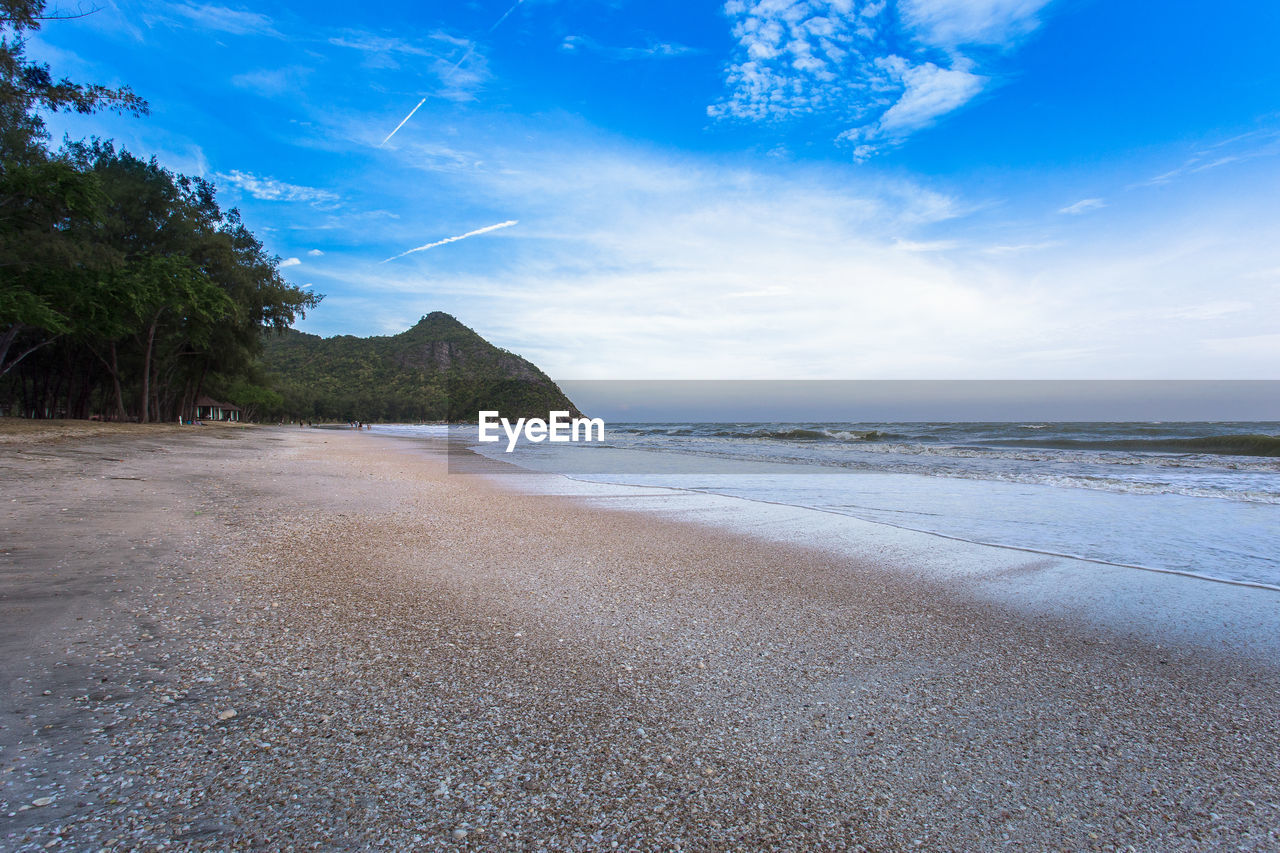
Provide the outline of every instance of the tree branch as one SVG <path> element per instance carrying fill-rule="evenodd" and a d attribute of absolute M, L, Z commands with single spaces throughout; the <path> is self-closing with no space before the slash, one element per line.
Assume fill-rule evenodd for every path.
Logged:
<path fill-rule="evenodd" d="M 26 357 L 39 349 L 52 343 L 61 337 L 61 335 L 56 335 L 48 339 L 29 348 L 0 369 L 0 376 L 6 375 L 9 371 Z"/>

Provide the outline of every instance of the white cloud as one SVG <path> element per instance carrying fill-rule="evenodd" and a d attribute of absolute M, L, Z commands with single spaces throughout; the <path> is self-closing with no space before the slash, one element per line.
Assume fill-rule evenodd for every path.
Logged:
<path fill-rule="evenodd" d="M 561 50 L 570 53 L 586 51 L 617 60 L 658 59 L 672 58 L 700 54 L 701 50 L 677 43 L 651 40 L 644 46 L 615 47 L 604 45 L 587 36 L 571 35 L 565 37 L 561 44 Z"/>
<path fill-rule="evenodd" d="M 986 79 L 966 71 L 940 68 L 932 63 L 904 68 L 901 77 L 905 90 L 899 100 L 883 114 L 877 124 L 882 134 L 895 135 L 929 125 L 935 119 L 960 107 L 980 91 Z"/>
<path fill-rule="evenodd" d="M 916 37 L 930 44 L 953 48 L 968 45 L 1002 45 L 1026 36 L 1040 25 L 1036 14 L 1051 0 L 900 0 L 899 9 L 902 19 Z"/>
<path fill-rule="evenodd" d="M 420 69 L 424 64 L 438 80 L 438 85 L 432 87 L 430 95 L 456 101 L 474 100 L 475 93 L 490 77 L 487 59 L 477 42 L 442 31 L 429 33 L 416 40 L 362 31 L 348 31 L 329 39 L 329 44 L 357 51 L 362 55 L 364 65 L 374 68 L 399 69 L 407 59 Z"/>
<path fill-rule="evenodd" d="M 358 232 L 369 227 L 371 223 L 381 223 L 385 224 L 385 220 L 399 220 L 400 214 L 385 210 L 375 209 L 360 211 L 345 209 L 339 214 L 331 213 L 322 218 L 303 222 L 291 221 L 287 228 L 292 231 L 340 231 L 345 230 Z M 333 210 L 333 205 L 318 206 L 320 210 Z"/>
<path fill-rule="evenodd" d="M 1252 279 L 1275 280 L 1280 280 L 1280 266 L 1271 268 L 1254 270 L 1246 274 L 1247 277 Z"/>
<path fill-rule="evenodd" d="M 977 54 L 995 48 L 1009 48 L 1038 25 L 1037 14 L 1049 0 L 902 0 L 895 9 L 884 0 L 730 0 L 724 6 L 737 46 L 724 71 L 728 94 L 707 109 L 713 118 L 774 122 L 814 115 L 848 128 L 838 137 L 854 145 L 859 160 L 901 140 L 970 102 L 994 77 L 978 71 Z"/>
<path fill-rule="evenodd" d="M 893 244 L 895 248 L 910 252 L 935 252 L 948 251 L 960 248 L 962 244 L 955 240 L 940 240 L 926 241 L 898 239 Z"/>
<path fill-rule="evenodd" d="M 291 257 L 286 259 L 281 260 L 279 264 L 279 268 L 286 268 L 300 265 L 302 263 L 300 259 L 296 257 Z"/>
<path fill-rule="evenodd" d="M 1200 343 L 1209 353 L 1270 364 L 1280 363 L 1280 333 L 1266 333 L 1231 337 L 1205 339 Z M 1274 378 L 1274 372 L 1269 375 L 1264 374 L 1264 378 Z"/>
<path fill-rule="evenodd" d="M 307 255 L 314 257 L 322 256 L 326 253 L 319 249 L 312 249 L 307 252 Z"/>
<path fill-rule="evenodd" d="M 849 171 L 823 169 L 783 176 L 696 161 L 551 145 L 508 152 L 485 151 L 495 168 L 469 178 L 472 190 L 522 211 L 519 239 L 478 242 L 464 250 L 419 256 L 431 268 L 427 287 L 421 269 L 406 264 L 372 268 L 342 259 L 314 279 L 323 292 L 328 278 L 361 295 L 361 305 L 344 307 L 398 332 L 430 309 L 451 311 L 485 335 L 561 377 L 809 377 L 955 374 L 995 341 L 1001 348 L 1029 338 L 1031 297 L 1012 278 L 962 276 L 949 260 L 963 244 L 927 238 L 927 232 L 963 212 L 965 206 L 943 193 L 905 181 L 854 177 Z"/>
<path fill-rule="evenodd" d="M 1166 185 L 1176 180 L 1229 165 L 1280 154 L 1280 132 L 1273 128 L 1266 128 L 1238 135 L 1201 147 L 1184 160 L 1182 164 L 1146 180 L 1133 184 L 1130 188 Z"/>
<path fill-rule="evenodd" d="M 1090 211 L 1106 207 L 1106 203 L 1104 199 L 1100 198 L 1085 198 L 1059 209 L 1058 213 L 1069 215 L 1080 215 Z"/>
<path fill-rule="evenodd" d="M 1201 164 L 1191 169 L 1192 173 L 1205 171 L 1240 161 L 1243 157 L 1236 155 L 1231 155 L 1218 158 L 1210 162 Z"/>
<path fill-rule="evenodd" d="M 879 30 L 884 27 L 884 3 L 855 3 L 844 0 L 800 0 L 791 3 L 778 0 L 730 0 L 723 9 L 732 22 L 732 33 L 738 44 L 725 72 L 729 95 L 707 109 L 711 116 L 763 121 L 820 113 L 832 114 L 837 121 L 855 118 L 866 112 L 869 106 L 882 98 L 884 74 L 867 60 L 874 56 Z"/>
<path fill-rule="evenodd" d="M 436 142 L 418 140 L 406 141 L 402 138 L 398 145 L 403 153 L 407 154 L 412 166 L 429 171 L 446 172 L 468 172 L 480 169 L 484 164 L 483 157 L 475 152 L 456 149 Z"/>
<path fill-rule="evenodd" d="M 524 355 L 557 378 L 1164 378 L 1261 377 L 1275 363 L 1253 358 L 1273 345 L 1277 280 L 1258 274 L 1280 266 L 1280 235 L 1262 197 L 1223 196 L 1222 207 L 1199 208 L 1204 199 L 1170 190 L 1153 216 L 1130 217 L 1128 204 L 1104 222 L 1058 215 L 1050 205 L 1038 222 L 974 204 L 945 190 L 858 167 L 766 163 L 758 168 L 730 166 L 713 158 L 660 153 L 619 142 L 505 132 L 485 139 L 458 128 L 487 167 L 465 173 L 420 171 L 403 186 L 405 217 L 379 223 L 366 259 L 337 254 L 307 279 L 348 304 L 328 303 L 305 327 L 323 333 L 400 331 L 431 310 L 449 311 L 498 344 Z M 522 224 L 505 239 L 469 240 L 380 267 L 375 262 L 433 234 L 452 234 L 462 210 L 477 225 L 518 214 Z M 464 186 L 467 201 L 449 211 L 410 208 L 422 195 L 458 199 Z M 371 237 L 368 223 L 359 223 L 337 242 Z M 389 153 L 406 166 L 417 163 L 411 150 Z"/>
<path fill-rule="evenodd" d="M 231 79 L 232 85 L 266 96 L 297 93 L 310 69 L 295 67 L 280 67 L 282 68 L 261 69 L 235 75 Z"/>
<path fill-rule="evenodd" d="M 210 166 L 206 155 L 201 147 L 194 143 L 178 144 L 171 148 L 153 148 L 152 153 L 162 165 L 171 170 L 188 176 L 203 177 L 209 174 Z"/>
<path fill-rule="evenodd" d="M 251 173 L 233 170 L 217 175 L 218 179 L 232 185 L 256 199 L 272 201 L 303 202 L 319 205 L 333 204 L 339 199 L 338 195 L 328 190 L 286 183 L 270 177 L 257 176 Z"/>
<path fill-rule="evenodd" d="M 990 246 L 981 250 L 984 254 L 993 255 L 1009 255 L 1038 251 L 1062 245 L 1059 241 L 1042 241 L 1035 243 L 1029 243 L 999 244 Z"/>
<path fill-rule="evenodd" d="M 1226 300 L 1206 303 L 1165 311 L 1164 316 L 1174 319 L 1180 319 L 1196 321 L 1203 321 L 1218 320 L 1253 309 L 1253 305 L 1249 302 Z"/>
<path fill-rule="evenodd" d="M 84 20 L 86 25 L 104 32 L 123 34 L 137 42 L 141 42 L 145 40 L 142 28 L 138 26 L 140 18 L 132 9 L 127 10 L 122 9 L 118 0 L 103 0 L 98 5 L 98 13 L 88 16 Z"/>
<path fill-rule="evenodd" d="M 402 54 L 420 57 L 438 57 L 438 51 L 429 50 L 426 46 L 397 37 L 358 31 L 349 31 L 341 35 L 331 37 L 328 42 L 335 46 L 347 48 L 374 55 Z M 467 47 L 469 43 L 463 42 L 459 44 L 454 44 L 455 47 Z"/>
<path fill-rule="evenodd" d="M 915 131 L 930 125 L 938 118 L 961 107 L 981 91 L 987 79 L 967 71 L 941 68 L 930 61 L 913 67 L 900 57 L 895 56 L 881 62 L 904 87 L 901 97 L 873 123 L 846 131 L 840 138 L 856 143 L 855 158 L 861 160 L 874 153 L 880 142 L 901 140 Z"/>
<path fill-rule="evenodd" d="M 284 37 L 275 27 L 271 18 L 259 13 L 209 4 L 193 4 L 178 3 L 165 5 L 164 9 L 168 14 L 167 22 L 180 24 L 200 29 L 222 32 L 234 35 L 257 35 L 278 38 Z"/>

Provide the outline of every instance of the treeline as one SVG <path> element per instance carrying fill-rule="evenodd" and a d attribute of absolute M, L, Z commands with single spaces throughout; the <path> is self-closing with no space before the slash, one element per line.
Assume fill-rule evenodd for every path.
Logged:
<path fill-rule="evenodd" d="M 240 397 L 248 407 L 271 406 L 279 399 L 254 373 L 264 328 L 285 329 L 322 298 L 286 283 L 277 262 L 245 226 L 236 210 L 222 211 L 210 182 L 177 174 L 99 140 L 50 147 L 40 111 L 109 109 L 142 115 L 147 105 L 127 88 L 109 89 L 54 79 L 47 66 L 25 60 L 22 36 L 42 26 L 43 0 L 0 0 L 0 410 L 28 417 L 100 417 L 149 421 L 189 416 L 200 394 Z"/>
<path fill-rule="evenodd" d="M 433 378 L 416 371 L 403 373 L 371 385 L 351 386 L 343 380 L 308 382 L 273 379 L 267 398 L 253 407 L 248 419 L 297 420 L 320 422 L 412 423 L 432 422 L 474 423 L 480 410 L 496 409 L 513 417 L 547 417 L 547 412 L 560 408 L 570 410 L 571 404 L 563 403 L 545 390 L 519 379 L 472 379 L 461 377 Z"/>
<path fill-rule="evenodd" d="M 406 331 L 393 336 L 323 338 L 293 330 L 265 336 L 262 368 L 279 397 L 273 401 L 263 401 L 258 411 L 261 416 L 323 421 L 412 422 L 421 421 L 475 421 L 478 410 L 496 409 L 511 417 L 546 417 L 549 410 L 579 411 L 548 376 L 527 360 L 497 347 L 447 313 L 434 312 Z"/>

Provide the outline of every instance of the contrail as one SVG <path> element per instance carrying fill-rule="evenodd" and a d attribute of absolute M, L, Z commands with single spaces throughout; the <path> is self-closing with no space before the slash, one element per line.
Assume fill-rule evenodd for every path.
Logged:
<path fill-rule="evenodd" d="M 500 25 L 504 22 L 509 15 L 520 5 L 525 1 L 523 0 L 517 0 L 498 20 L 487 32 L 492 33 Z"/>
<path fill-rule="evenodd" d="M 426 101 L 427 99 L 424 97 L 395 128 L 395 129 L 384 138 L 378 147 L 382 147 L 388 141 L 399 131 Z"/>
<path fill-rule="evenodd" d="M 403 257 L 407 255 L 461 240 L 518 224 L 518 220 L 511 220 L 477 229 L 458 236 L 449 237 L 436 242 L 431 243 L 408 250 L 400 254 L 385 260 L 380 263 L 386 263 Z"/>
<path fill-rule="evenodd" d="M 383 141 L 377 147 L 381 147 L 397 133 L 425 102 L 427 98 L 423 98 Z M 452 65 L 442 77 L 442 82 L 447 81 L 466 59 L 473 53 L 474 41 L 459 60 Z M 518 6 L 522 4 L 525 0 L 518 0 L 500 17 L 496 23 L 489 28 L 488 33 L 494 32 Z"/>
<path fill-rule="evenodd" d="M 396 127 L 392 132 L 387 135 L 378 147 L 381 147 L 395 135 L 408 121 L 425 102 L 428 99 L 424 97 Z M 474 49 L 474 43 L 467 50 L 460 59 L 451 66 L 441 77 L 442 82 L 448 81 L 463 62 L 470 56 Z"/>

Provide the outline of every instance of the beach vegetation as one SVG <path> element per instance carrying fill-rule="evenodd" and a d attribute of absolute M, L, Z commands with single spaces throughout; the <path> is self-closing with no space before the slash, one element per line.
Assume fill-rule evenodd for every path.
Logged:
<path fill-rule="evenodd" d="M 279 259 L 269 254 L 235 211 L 220 208 L 212 183 L 176 173 L 98 139 L 52 146 L 41 115 L 48 112 L 112 110 L 137 116 L 147 113 L 147 104 L 127 87 L 111 88 L 56 78 L 48 66 L 25 57 L 25 39 L 46 21 L 43 1 L 0 0 L 0 409 L 31 417 L 100 417 L 144 422 L 188 417 L 198 396 L 240 388 L 257 406 L 276 407 L 276 397 L 253 395 L 248 379 L 261 349 L 263 329 L 285 329 L 323 297 L 287 283 L 279 272 Z"/>
<path fill-rule="evenodd" d="M 409 329 L 396 335 L 367 337 L 339 336 L 324 338 L 294 330 L 266 335 L 259 368 L 284 401 L 278 410 L 265 410 L 268 416 L 320 421 L 413 422 L 475 422 L 481 410 L 494 409 L 519 417 L 546 417 L 551 410 L 565 410 L 580 414 L 554 382 L 532 363 L 491 343 L 447 313 L 434 311 Z M 233 394 L 227 397 L 244 406 Z"/>
<path fill-rule="evenodd" d="M 267 251 L 234 209 L 221 209 L 213 182 L 183 175 L 101 138 L 52 144 L 43 117 L 58 110 L 86 113 L 107 110 L 143 117 L 149 107 L 131 88 L 78 84 L 25 57 L 25 40 L 50 19 L 41 0 L 0 0 L 0 413 L 36 418 L 95 418 L 149 422 L 194 418 L 195 401 L 205 395 L 236 404 L 249 420 L 366 421 L 467 421 L 482 409 L 498 409 L 519 416 L 545 415 L 550 410 L 578 411 L 549 378 L 529 362 L 492 345 L 448 314 L 434 313 L 400 336 L 321 338 L 290 330 L 323 296 L 287 283 L 280 271 L 280 259 Z"/>

